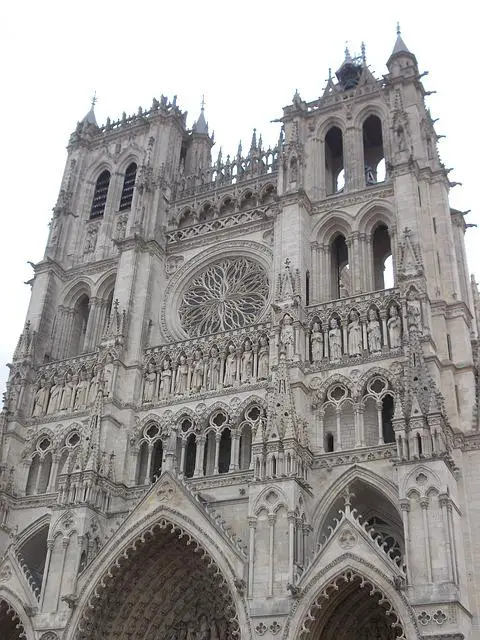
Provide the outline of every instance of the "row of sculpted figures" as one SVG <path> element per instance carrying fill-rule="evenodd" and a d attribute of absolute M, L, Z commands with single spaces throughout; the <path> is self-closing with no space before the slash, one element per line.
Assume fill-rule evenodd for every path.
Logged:
<path fill-rule="evenodd" d="M 103 367 L 95 363 L 92 368 L 82 367 L 77 374 L 70 369 L 63 374 L 56 372 L 48 378 L 44 374 L 39 377 L 33 399 L 32 417 L 36 418 L 46 415 L 51 415 L 61 412 L 81 411 L 93 405 L 100 390 L 104 396 L 109 396 L 111 392 L 113 379 L 113 359 L 109 354 Z"/>
<path fill-rule="evenodd" d="M 176 357 L 171 356 L 167 351 L 149 355 L 145 368 L 142 399 L 144 403 L 150 403 L 176 396 L 182 396 L 247 384 L 251 384 L 268 379 L 269 370 L 269 340 L 264 334 L 252 341 L 247 337 L 241 346 L 235 346 L 232 341 L 224 351 L 214 345 L 206 352 L 199 348 L 195 348 L 190 352 L 184 350 Z"/>
<path fill-rule="evenodd" d="M 334 314 L 329 320 L 322 323 L 318 317 L 314 317 L 309 334 L 309 356 L 312 364 L 326 359 L 336 362 L 345 356 L 352 357 L 359 357 L 365 354 L 379 354 L 385 349 L 397 350 L 402 346 L 402 321 L 398 308 L 395 304 L 391 304 L 388 311 L 388 318 L 380 318 L 377 309 L 373 307 L 369 309 L 366 317 L 362 317 L 356 309 L 351 310 L 346 320 L 342 321 Z"/>

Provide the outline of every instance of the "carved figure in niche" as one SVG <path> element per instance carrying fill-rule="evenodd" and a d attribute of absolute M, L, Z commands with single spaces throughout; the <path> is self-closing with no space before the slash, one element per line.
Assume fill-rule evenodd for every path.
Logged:
<path fill-rule="evenodd" d="M 47 409 L 47 414 L 52 414 L 58 411 L 60 406 L 61 397 L 63 388 L 60 378 L 54 376 L 54 383 L 51 387 L 50 392 L 50 397 Z"/>
<path fill-rule="evenodd" d="M 380 352 L 382 348 L 382 339 L 380 323 L 379 323 L 376 310 L 372 308 L 369 310 L 368 315 L 369 320 L 367 324 L 367 334 L 369 351 L 372 353 Z"/>
<path fill-rule="evenodd" d="M 207 372 L 207 390 L 216 390 L 219 384 L 220 380 L 220 358 L 218 348 L 215 346 L 213 346 L 210 351 L 210 358 L 208 363 Z"/>
<path fill-rule="evenodd" d="M 75 394 L 74 407 L 75 410 L 81 409 L 85 407 L 87 398 L 88 388 L 87 372 L 83 368 L 80 372 L 80 377 Z"/>
<path fill-rule="evenodd" d="M 143 400 L 144 403 L 149 403 L 153 402 L 155 393 L 156 379 L 155 365 L 151 360 L 147 366 L 147 370 L 144 375 L 145 381 L 144 379 Z"/>
<path fill-rule="evenodd" d="M 94 251 L 96 246 L 98 229 L 97 227 L 90 227 L 87 232 L 86 240 L 85 244 L 84 253 L 90 253 Z"/>
<path fill-rule="evenodd" d="M 336 318 L 332 318 L 330 322 L 329 341 L 330 359 L 335 361 L 336 360 L 340 360 L 342 356 L 342 341 L 341 330 L 338 325 L 338 322 Z"/>
<path fill-rule="evenodd" d="M 314 322 L 312 326 L 311 335 L 311 344 L 312 362 L 318 362 L 323 359 L 324 353 L 324 344 L 323 333 L 320 326 L 319 322 Z"/>
<path fill-rule="evenodd" d="M 114 368 L 113 363 L 113 356 L 109 353 L 106 358 L 105 365 L 103 371 L 103 386 L 104 384 L 103 392 L 105 397 L 110 397 L 112 392 L 113 372 Z"/>
<path fill-rule="evenodd" d="M 184 355 L 181 355 L 179 359 L 179 363 L 177 371 L 175 390 L 175 395 L 183 395 L 187 393 L 188 389 L 188 366 L 186 358 Z"/>
<path fill-rule="evenodd" d="M 397 306 L 391 304 L 389 311 L 389 318 L 387 322 L 388 335 L 389 339 L 390 348 L 395 349 L 401 347 L 401 320 L 398 314 Z"/>
<path fill-rule="evenodd" d="M 49 392 L 46 386 L 45 379 L 41 378 L 39 382 L 39 387 L 36 392 L 34 398 L 34 404 L 33 406 L 32 417 L 37 417 L 43 415 L 46 411 L 48 402 L 48 398 Z"/>
<path fill-rule="evenodd" d="M 348 354 L 351 356 L 357 356 L 361 355 L 362 351 L 362 328 L 360 322 L 359 315 L 357 311 L 353 310 L 350 314 L 350 321 L 348 325 Z"/>
<path fill-rule="evenodd" d="M 8 407 L 9 411 L 14 412 L 18 407 L 19 400 L 22 387 L 22 384 L 19 376 L 15 376 L 12 381 L 9 394 Z"/>
<path fill-rule="evenodd" d="M 244 346 L 244 351 L 241 357 L 241 379 L 242 383 L 250 382 L 253 375 L 253 354 L 251 341 L 247 339 Z"/>
<path fill-rule="evenodd" d="M 60 220 L 58 216 L 56 216 L 52 219 L 51 228 L 51 233 L 50 240 L 49 244 L 53 246 L 57 243 L 61 228 L 61 225 Z"/>
<path fill-rule="evenodd" d="M 268 379 L 269 369 L 269 347 L 267 339 L 265 336 L 260 336 L 260 345 L 258 355 L 258 380 L 264 380 Z"/>
<path fill-rule="evenodd" d="M 406 137 L 405 130 L 403 126 L 404 125 L 399 124 L 396 129 L 395 133 L 396 133 L 397 148 L 398 152 L 401 152 L 406 150 Z"/>
<path fill-rule="evenodd" d="M 228 354 L 226 358 L 225 365 L 224 387 L 233 386 L 236 379 L 236 371 L 237 357 L 235 351 L 235 347 L 232 343 L 228 347 Z"/>
<path fill-rule="evenodd" d="M 407 311 L 408 327 L 412 329 L 414 327 L 421 331 L 421 305 L 414 290 L 412 288 L 407 295 Z"/>
<path fill-rule="evenodd" d="M 196 350 L 194 356 L 193 370 L 192 381 L 192 388 L 196 393 L 200 392 L 203 386 L 204 382 L 204 374 L 205 364 L 200 350 Z"/>
<path fill-rule="evenodd" d="M 288 359 L 292 359 L 294 354 L 294 334 L 293 321 L 292 317 L 287 313 L 282 320 L 282 327 L 280 337 L 281 351 L 285 352 L 286 358 Z"/>
<path fill-rule="evenodd" d="M 163 362 L 163 368 L 161 372 L 160 389 L 160 399 L 165 399 L 170 395 L 172 375 L 172 371 L 170 367 L 170 362 L 167 358 Z"/>
<path fill-rule="evenodd" d="M 93 372 L 89 387 L 87 404 L 89 406 L 93 405 L 97 397 L 99 386 L 99 374 L 98 367 L 94 365 Z"/>
<path fill-rule="evenodd" d="M 68 371 L 65 378 L 65 383 L 61 400 L 60 406 L 60 410 L 65 411 L 69 410 L 71 407 L 74 392 L 75 388 L 75 383 L 72 374 Z"/>

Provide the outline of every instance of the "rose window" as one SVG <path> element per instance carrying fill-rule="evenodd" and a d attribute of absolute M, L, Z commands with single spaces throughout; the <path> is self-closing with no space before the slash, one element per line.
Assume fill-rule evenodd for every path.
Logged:
<path fill-rule="evenodd" d="M 193 279 L 184 293 L 179 310 L 180 323 L 189 336 L 200 336 L 240 328 L 258 321 L 265 309 L 269 291 L 268 277 L 264 269 L 255 261 L 240 256 L 240 258 L 226 258 L 211 265 Z"/>

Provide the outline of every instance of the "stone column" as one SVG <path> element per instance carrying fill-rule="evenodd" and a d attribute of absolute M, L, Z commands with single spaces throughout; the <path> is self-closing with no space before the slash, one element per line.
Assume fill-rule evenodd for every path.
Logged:
<path fill-rule="evenodd" d="M 409 514 L 410 510 L 410 504 L 408 499 L 404 499 L 400 501 L 400 506 L 402 514 L 402 518 L 404 531 L 405 551 L 406 577 L 407 585 L 411 584 L 409 565 L 408 557 L 409 559 L 410 539 Z"/>
<path fill-rule="evenodd" d="M 254 567 L 255 545 L 255 536 L 257 521 L 257 517 L 248 517 L 249 531 L 249 560 L 248 583 L 248 597 L 253 598 Z"/>
<path fill-rule="evenodd" d="M 203 477 L 203 464 L 205 445 L 205 441 L 206 439 L 204 435 L 200 435 L 197 440 L 196 457 L 195 469 L 194 472 L 194 477 Z"/>
<path fill-rule="evenodd" d="M 452 549 L 450 533 L 450 528 L 448 510 L 449 497 L 445 494 L 440 494 L 439 498 L 439 502 L 442 514 L 443 525 L 445 541 L 445 556 L 448 573 L 448 577 L 449 581 L 454 581 L 453 574 L 453 564 Z"/>
<path fill-rule="evenodd" d="M 274 566 L 275 544 L 275 530 L 276 514 L 269 514 L 268 518 L 269 528 L 269 557 L 268 572 L 267 593 L 267 597 L 273 597 Z"/>
<path fill-rule="evenodd" d="M 51 560 L 52 551 L 54 543 L 54 540 L 48 539 L 47 542 L 47 552 L 42 580 L 41 590 L 40 595 L 40 611 L 43 607 L 45 596 L 45 591 Z"/>
<path fill-rule="evenodd" d="M 382 415 L 382 401 L 378 400 L 376 403 L 377 414 L 378 432 L 378 444 L 380 445 L 384 444 L 383 432 Z"/>
<path fill-rule="evenodd" d="M 336 451 L 341 451 L 342 449 L 341 434 L 341 409 L 338 405 L 335 409 L 336 413 L 336 433 L 337 437 L 336 446 Z"/>
<path fill-rule="evenodd" d="M 153 450 L 154 446 L 153 443 L 148 443 L 148 452 L 146 470 L 146 475 L 144 480 L 144 484 L 150 484 L 151 482 L 151 470 L 153 459 Z"/>
<path fill-rule="evenodd" d="M 422 497 L 420 500 L 420 504 L 422 513 L 423 529 L 424 541 L 425 553 L 427 576 L 427 583 L 433 583 L 433 579 L 431 558 L 430 539 L 428 519 L 429 499 L 426 497 Z"/>
<path fill-rule="evenodd" d="M 294 573 L 295 551 L 295 522 L 296 520 L 294 511 L 289 511 L 287 514 L 289 533 L 289 583 L 292 584 L 294 583 Z"/>
<path fill-rule="evenodd" d="M 219 454 L 221 435 L 220 433 L 216 433 L 215 436 L 215 458 L 214 465 L 213 474 L 216 475 L 219 473 Z"/>

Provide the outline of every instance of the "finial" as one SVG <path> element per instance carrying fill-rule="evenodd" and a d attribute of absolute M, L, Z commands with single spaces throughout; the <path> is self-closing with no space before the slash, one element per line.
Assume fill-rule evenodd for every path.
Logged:
<path fill-rule="evenodd" d="M 328 81 L 331 81 L 333 79 L 332 72 L 332 68 L 329 68 L 328 73 Z"/>
<path fill-rule="evenodd" d="M 92 97 L 91 103 L 91 107 L 92 109 L 94 108 L 97 101 L 96 90 L 94 90 L 94 93 Z"/>
<path fill-rule="evenodd" d="M 401 33 L 400 24 L 397 20 L 396 30 L 397 36 L 401 36 Z"/>
<path fill-rule="evenodd" d="M 348 41 L 346 41 L 345 52 L 345 60 L 350 60 L 351 58 L 350 52 L 349 50 Z"/>
<path fill-rule="evenodd" d="M 256 135 L 256 128 L 253 128 L 252 138 L 251 143 L 251 149 L 255 149 L 257 144 Z"/>
<path fill-rule="evenodd" d="M 366 63 L 366 47 L 364 41 L 362 41 L 361 46 L 361 53 L 364 66 Z"/>
<path fill-rule="evenodd" d="M 205 97 L 203 93 L 201 103 L 201 110 L 204 111 L 205 105 Z"/>

